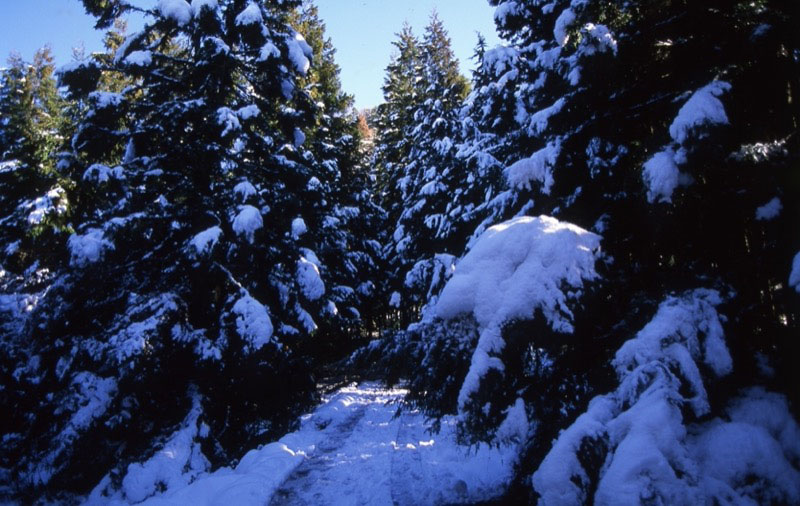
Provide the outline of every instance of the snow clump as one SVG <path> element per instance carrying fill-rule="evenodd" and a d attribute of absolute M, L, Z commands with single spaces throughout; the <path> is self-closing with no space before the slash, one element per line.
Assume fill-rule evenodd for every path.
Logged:
<path fill-rule="evenodd" d="M 255 231 L 263 227 L 263 219 L 260 212 L 256 207 L 249 205 L 241 206 L 240 211 L 233 221 L 233 230 L 239 235 L 244 235 L 250 243 L 253 243 Z"/>
<path fill-rule="evenodd" d="M 756 220 L 767 221 L 771 220 L 777 217 L 780 213 L 782 209 L 782 203 L 778 197 L 775 197 L 765 204 L 757 208 L 755 214 Z"/>
<path fill-rule="evenodd" d="M 459 409 L 463 408 L 471 395 L 476 391 L 482 377 L 491 369 L 503 370 L 504 366 L 497 355 L 505 346 L 502 336 L 502 326 L 513 319 L 532 319 L 536 310 L 540 310 L 553 330 L 564 333 L 572 333 L 572 313 L 568 302 L 580 295 L 583 283 L 598 278 L 594 265 L 599 251 L 600 237 L 579 227 L 547 216 L 533 217 L 524 216 L 493 226 L 481 235 L 467 255 L 456 265 L 454 274 L 444 288 L 439 299 L 429 315 L 449 320 L 466 313 L 473 315 L 479 327 L 480 337 L 473 355 L 469 371 L 459 394 Z M 571 289 L 566 293 L 563 289 L 565 284 Z"/>
<path fill-rule="evenodd" d="M 236 302 L 232 309 L 233 313 L 237 315 L 236 322 L 237 332 L 245 341 L 248 345 L 250 351 L 257 351 L 271 340 L 273 333 L 273 325 L 266 307 L 249 295 L 245 295 Z"/>
<path fill-rule="evenodd" d="M 173 21 L 180 26 L 188 24 L 192 18 L 192 7 L 184 0 L 160 0 L 157 8 L 161 15 L 162 16 Z"/>
<path fill-rule="evenodd" d="M 83 267 L 100 260 L 106 250 L 114 250 L 114 245 L 104 237 L 103 230 L 98 228 L 88 228 L 85 234 L 74 234 L 70 236 L 67 242 L 71 255 L 70 263 L 72 266 Z"/>

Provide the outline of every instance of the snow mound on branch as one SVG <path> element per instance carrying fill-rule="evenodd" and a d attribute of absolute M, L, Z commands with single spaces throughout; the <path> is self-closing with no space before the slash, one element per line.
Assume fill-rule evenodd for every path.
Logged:
<path fill-rule="evenodd" d="M 296 71 L 302 75 L 305 76 L 310 67 L 310 57 L 312 56 L 313 52 L 303 37 L 303 36 L 297 33 L 294 38 L 287 41 L 288 55 Z"/>
<path fill-rule="evenodd" d="M 114 250 L 114 245 L 104 237 L 103 229 L 94 228 L 88 228 L 85 234 L 74 234 L 70 236 L 67 242 L 71 255 L 70 263 L 72 266 L 83 267 L 100 260 L 105 250 Z"/>
<path fill-rule="evenodd" d="M 554 182 L 552 170 L 560 152 L 560 144 L 556 142 L 550 142 L 546 146 L 529 157 L 518 161 L 505 169 L 506 178 L 512 187 L 523 188 L 530 189 L 532 181 L 537 181 L 542 184 L 542 192 L 548 195 Z"/>
<path fill-rule="evenodd" d="M 800 294 L 800 252 L 798 252 L 793 259 L 791 272 L 789 278 L 789 286 L 794 288 Z"/>
<path fill-rule="evenodd" d="M 572 332 L 572 313 L 567 302 L 580 296 L 583 283 L 598 278 L 594 267 L 600 244 L 600 237 L 579 227 L 546 216 L 534 217 L 519 217 L 490 228 L 480 236 L 471 250 L 456 266 L 453 276 L 446 285 L 430 315 L 449 320 L 465 313 L 471 313 L 479 325 L 480 335 L 467 376 L 459 394 L 459 406 L 463 407 L 472 393 L 476 391 L 482 377 L 491 369 L 503 370 L 503 364 L 495 355 L 505 347 L 501 331 L 504 323 L 517 319 L 531 319 L 539 309 L 554 331 L 565 333 Z"/>
<path fill-rule="evenodd" d="M 190 244 L 194 247 L 197 254 L 202 254 L 211 250 L 217 243 L 222 234 L 222 230 L 219 226 L 214 226 L 203 231 L 194 236 L 190 242 Z"/>
<path fill-rule="evenodd" d="M 134 463 L 129 466 L 122 483 L 125 497 L 133 503 L 142 501 L 152 496 L 162 487 L 173 488 L 187 485 L 199 473 L 205 471 L 211 466 L 201 451 L 200 444 L 196 440 L 199 431 L 198 419 L 202 412 L 199 395 L 194 397 L 192 409 L 184 422 L 183 427 L 174 433 L 159 451 L 144 463 Z"/>
<path fill-rule="evenodd" d="M 224 127 L 221 136 L 224 137 L 229 133 L 241 130 L 241 124 L 237 115 L 234 111 L 226 107 L 220 107 L 217 111 L 217 124 Z"/>
<path fill-rule="evenodd" d="M 315 262 L 315 258 L 309 259 L 303 256 L 301 256 L 298 262 L 297 271 L 297 280 L 302 292 L 304 296 L 310 300 L 316 300 L 323 296 L 325 292 L 325 286 L 321 278 L 319 269 Z"/>
<path fill-rule="evenodd" d="M 234 304 L 232 310 L 237 316 L 236 320 L 237 332 L 248 344 L 250 351 L 256 351 L 269 342 L 273 334 L 273 326 L 266 307 L 249 295 L 245 295 Z"/>
<path fill-rule="evenodd" d="M 599 247 L 600 237 L 579 227 L 547 216 L 533 217 L 524 216 L 490 227 L 477 241 L 471 250 L 456 266 L 454 275 L 445 287 L 434 310 L 436 315 L 444 319 L 451 319 L 463 313 L 472 313 L 480 325 L 485 328 L 498 321 L 502 322 L 517 318 L 531 318 L 535 308 L 542 309 L 549 322 L 560 331 L 571 332 L 571 326 L 567 319 L 572 314 L 565 304 L 567 296 L 559 289 L 562 282 L 578 289 L 584 281 L 597 278 L 594 268 L 595 252 Z"/>
<path fill-rule="evenodd" d="M 119 107 L 124 101 L 123 95 L 119 93 L 102 91 L 94 91 L 89 94 L 89 98 L 99 110 L 111 107 Z"/>
<path fill-rule="evenodd" d="M 647 187 L 647 198 L 649 203 L 658 202 L 671 202 L 671 198 L 675 188 L 679 185 L 680 172 L 677 165 L 674 160 L 674 153 L 671 148 L 657 153 L 644 164 L 642 176 Z"/>
<path fill-rule="evenodd" d="M 263 219 L 260 212 L 256 207 L 249 205 L 241 206 L 240 211 L 235 218 L 233 222 L 233 230 L 239 235 L 244 235 L 250 243 L 253 243 L 255 231 L 263 227 Z"/>
<path fill-rule="evenodd" d="M 728 119 L 722 103 L 717 97 L 730 90 L 732 85 L 723 81 L 714 81 L 694 92 L 687 102 L 682 106 L 673 122 L 669 128 L 670 135 L 674 141 L 680 144 L 684 143 L 689 137 L 692 129 L 707 124 L 728 124 Z"/>
<path fill-rule="evenodd" d="M 192 18 L 192 7 L 184 0 L 160 0 L 157 8 L 161 15 L 162 16 L 173 21 L 180 26 L 188 24 Z"/>
<path fill-rule="evenodd" d="M 558 45 L 563 47 L 569 39 L 568 30 L 574 22 L 576 18 L 575 12 L 571 8 L 567 8 L 559 15 L 555 22 L 553 34 Z"/>
<path fill-rule="evenodd" d="M 124 58 L 124 62 L 131 65 L 136 66 L 144 67 L 149 66 L 152 62 L 152 53 L 149 51 L 134 51 Z"/>
<path fill-rule="evenodd" d="M 238 196 L 243 200 L 245 200 L 251 196 L 256 195 L 257 191 L 255 187 L 248 181 L 243 181 L 234 186 L 234 193 Z"/>
<path fill-rule="evenodd" d="M 260 10 L 257 4 L 251 1 L 246 8 L 236 17 L 235 21 L 236 25 L 243 26 L 257 24 L 263 22 L 263 18 Z"/>
<path fill-rule="evenodd" d="M 292 235 L 293 239 L 298 239 L 307 232 L 308 228 L 305 222 L 302 218 L 298 217 L 293 220 L 291 225 Z"/>
<path fill-rule="evenodd" d="M 85 180 L 93 180 L 102 183 L 107 182 L 111 179 L 122 179 L 124 176 L 123 170 L 121 166 L 114 167 L 113 169 L 103 164 L 94 164 L 85 170 L 82 178 Z"/>
<path fill-rule="evenodd" d="M 591 502 L 598 504 L 639 504 L 643 498 L 662 504 L 717 504 L 796 503 L 800 497 L 800 474 L 791 462 L 797 463 L 800 452 L 800 431 L 783 397 L 757 388 L 747 390 L 727 407 L 728 420 L 715 419 L 701 424 L 686 425 L 684 415 L 697 419 L 709 412 L 709 403 L 697 363 L 705 363 L 716 377 L 732 371 L 732 361 L 724 340 L 721 323 L 724 319 L 715 309 L 723 301 L 717 291 L 700 289 L 664 301 L 653 318 L 637 335 L 622 346 L 613 359 L 620 385 L 614 392 L 593 398 L 586 412 L 560 435 L 530 481 L 544 505 L 576 504 Z"/>
<path fill-rule="evenodd" d="M 756 220 L 768 221 L 779 216 L 782 209 L 782 203 L 778 197 L 775 197 L 765 204 L 757 208 L 755 214 Z"/>

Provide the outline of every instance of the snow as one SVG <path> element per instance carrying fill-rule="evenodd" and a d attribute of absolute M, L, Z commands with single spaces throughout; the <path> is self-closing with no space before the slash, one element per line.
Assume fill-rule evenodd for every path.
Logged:
<path fill-rule="evenodd" d="M 113 169 L 105 165 L 97 163 L 87 168 L 83 175 L 83 180 L 93 180 L 100 183 L 108 182 L 111 179 L 122 179 L 124 176 L 123 168 L 119 166 L 114 167 Z"/>
<path fill-rule="evenodd" d="M 276 47 L 274 43 L 270 41 L 265 44 L 261 49 L 260 54 L 258 61 L 265 61 L 271 58 L 276 58 L 280 56 L 280 50 Z"/>
<path fill-rule="evenodd" d="M 164 322 L 178 310 L 178 300 L 174 293 L 164 293 L 148 298 L 141 297 L 134 293 L 130 293 L 128 300 L 128 304 L 122 326 L 115 327 L 108 341 L 108 352 L 114 359 L 116 365 L 129 364 L 131 358 L 143 354 L 147 350 L 149 341 L 158 336 Z"/>
<path fill-rule="evenodd" d="M 542 193 L 549 194 L 554 181 L 552 171 L 554 165 L 560 152 L 560 144 L 557 140 L 556 142 L 550 142 L 543 148 L 536 152 L 532 156 L 520 160 L 505 169 L 505 174 L 509 184 L 513 187 L 531 189 L 531 182 L 536 181 L 542 184 Z"/>
<path fill-rule="evenodd" d="M 5 173 L 12 172 L 18 170 L 22 165 L 19 160 L 4 160 L 0 162 L 0 174 Z"/>
<path fill-rule="evenodd" d="M 256 104 L 250 104 L 252 105 L 245 106 L 237 110 L 236 114 L 243 120 L 247 120 L 259 116 L 261 111 Z"/>
<path fill-rule="evenodd" d="M 244 235 L 250 243 L 253 243 L 255 231 L 263 227 L 264 223 L 260 212 L 256 207 L 249 205 L 243 205 L 235 218 L 233 222 L 233 230 L 238 235 Z"/>
<path fill-rule="evenodd" d="M 499 427 L 496 433 L 497 440 L 503 443 L 515 442 L 518 443 L 526 441 L 531 427 L 525 409 L 525 405 L 523 399 L 517 398 L 514 405 L 506 410 L 506 417 Z"/>
<path fill-rule="evenodd" d="M 610 31 L 607 26 L 600 24 L 587 23 L 583 28 L 600 46 L 602 52 L 609 49 L 615 54 L 617 53 L 617 42 L 613 37 L 613 35 Z"/>
<path fill-rule="evenodd" d="M 203 429 L 192 411 L 183 426 L 153 459 L 142 465 L 131 465 L 125 478 L 132 496 L 126 497 L 112 491 L 108 479 L 96 488 L 86 504 L 128 504 L 148 493 L 145 506 L 173 506 L 189 504 L 196 506 L 235 504 L 239 506 L 276 504 L 447 504 L 486 501 L 498 496 L 513 475 L 517 445 L 462 447 L 455 442 L 455 418 L 445 416 L 439 434 L 431 434 L 422 413 L 406 410 L 397 416 L 397 402 L 406 392 L 402 390 L 385 390 L 373 383 L 347 386 L 325 398 L 325 402 L 312 413 L 300 417 L 300 428 L 276 441 L 247 452 L 235 467 L 224 467 L 214 472 L 199 471 L 204 463 L 201 456 L 194 457 L 197 436 L 202 437 Z M 177 475 L 179 464 L 186 467 L 184 475 Z"/>
<path fill-rule="evenodd" d="M 94 91 L 89 94 L 89 98 L 94 102 L 95 107 L 102 109 L 110 107 L 119 107 L 124 100 L 124 98 L 120 93 L 101 91 Z"/>
<path fill-rule="evenodd" d="M 778 217 L 782 209 L 782 203 L 778 197 L 775 197 L 765 204 L 757 208 L 755 215 L 756 220 L 768 221 Z"/>
<path fill-rule="evenodd" d="M 217 117 L 217 124 L 224 127 L 220 137 L 225 137 L 228 133 L 241 130 L 241 125 L 237 114 L 229 108 L 225 107 L 221 107 L 216 111 Z"/>
<path fill-rule="evenodd" d="M 444 288 L 438 301 L 433 307 L 431 316 L 449 320 L 466 313 L 473 315 L 479 327 L 480 335 L 467 376 L 459 394 L 459 406 L 463 407 L 472 393 L 477 389 L 481 378 L 491 369 L 503 370 L 503 365 L 495 355 L 505 346 L 501 336 L 502 325 L 514 319 L 531 319 L 539 309 L 553 330 L 564 333 L 572 332 L 570 302 L 579 293 L 583 283 L 598 278 L 594 266 L 600 243 L 600 237 L 576 226 L 547 216 L 533 217 L 523 216 L 491 227 L 480 236 L 472 248 L 456 266 L 454 274 Z M 568 294 L 561 290 L 565 284 L 573 289 Z"/>
<path fill-rule="evenodd" d="M 67 241 L 71 256 L 70 265 L 80 267 L 84 267 L 100 260 L 106 250 L 114 250 L 114 245 L 104 237 L 103 230 L 96 228 L 88 228 L 84 234 L 72 234 Z"/>
<path fill-rule="evenodd" d="M 396 291 L 392 292 L 392 293 L 390 297 L 389 304 L 390 307 L 399 308 L 401 303 L 401 294 Z"/>
<path fill-rule="evenodd" d="M 206 470 L 211 466 L 202 453 L 198 439 L 203 437 L 201 433 L 206 426 L 198 421 L 202 413 L 199 396 L 194 395 L 192 407 L 181 428 L 176 431 L 151 458 L 142 463 L 133 463 L 129 465 L 123 478 L 121 490 L 115 491 L 110 487 L 111 481 L 110 476 L 106 476 L 92 491 L 85 504 L 89 506 L 96 506 L 112 504 L 138 503 L 156 495 L 160 489 L 185 487 L 200 473 Z"/>
<path fill-rule="evenodd" d="M 297 269 L 297 280 L 303 294 L 308 300 L 318 300 L 325 292 L 325 286 L 321 278 L 319 268 L 313 261 L 301 256 L 298 262 Z"/>
<path fill-rule="evenodd" d="M 124 62 L 135 66 L 142 66 L 142 67 L 150 65 L 152 61 L 152 53 L 149 51 L 132 51 L 126 58 L 125 56 Z"/>
<path fill-rule="evenodd" d="M 715 80 L 692 94 L 688 101 L 682 106 L 669 128 L 670 135 L 675 142 L 682 144 L 688 139 L 693 129 L 706 124 L 728 124 L 728 119 L 722 103 L 717 97 L 730 90 L 732 86 L 727 82 Z"/>
<path fill-rule="evenodd" d="M 256 188 L 248 181 L 242 181 L 235 186 L 233 190 L 235 195 L 239 196 L 243 200 L 241 201 L 245 201 L 250 197 L 257 194 Z"/>
<path fill-rule="evenodd" d="M 635 377 L 648 369 L 647 365 L 662 361 L 673 363 L 695 395 L 689 402 L 698 416 L 706 413 L 709 409 L 701 375 L 694 361 L 702 360 L 717 376 L 724 376 L 732 371 L 732 359 L 726 347 L 720 318 L 715 308 L 722 300 L 718 292 L 711 290 L 696 290 L 685 298 L 671 297 L 661 304 L 655 317 L 637 334 L 636 338 L 628 341 L 618 350 L 612 363 L 620 378 Z M 634 389 L 636 381 L 630 380 Z M 701 336 L 703 340 L 702 347 L 700 342 Z"/>
<path fill-rule="evenodd" d="M 541 498 L 540 504 L 640 504 L 645 497 L 655 504 L 723 504 L 796 503 L 800 497 L 800 473 L 796 467 L 800 453 L 800 429 L 792 416 L 785 398 L 757 387 L 746 390 L 726 407 L 726 419 L 717 418 L 689 425 L 683 422 L 687 407 L 697 421 L 709 412 L 709 402 L 697 364 L 702 361 L 715 376 L 724 376 L 732 371 L 732 362 L 725 343 L 721 323 L 725 319 L 715 309 L 723 300 L 715 290 L 699 289 L 664 300 L 653 318 L 630 340 L 619 349 L 614 360 L 619 386 L 611 393 L 593 398 L 586 412 L 560 434 L 530 481 Z M 587 452 L 593 452 L 602 466 L 589 471 L 585 467 Z M 593 484 L 597 484 L 594 497 L 589 497 Z"/>
<path fill-rule="evenodd" d="M 255 2 L 250 2 L 247 7 L 236 16 L 235 21 L 236 25 L 240 26 L 244 26 L 263 23 L 263 19 L 261 11 Z"/>
<path fill-rule="evenodd" d="M 306 139 L 306 135 L 299 128 L 295 128 L 294 130 L 293 137 L 293 142 L 295 147 L 299 147 L 300 146 L 304 143 Z"/>
<path fill-rule="evenodd" d="M 649 203 L 660 202 L 671 202 L 671 198 L 675 188 L 679 185 L 680 172 L 674 158 L 676 154 L 669 148 L 655 154 L 644 164 L 642 176 L 647 188 L 647 198 Z"/>
<path fill-rule="evenodd" d="M 184 0 L 160 0 L 157 7 L 158 10 L 162 16 L 175 22 L 177 25 L 182 26 L 188 24 L 192 19 L 192 7 Z"/>
<path fill-rule="evenodd" d="M 522 13 L 521 6 L 515 1 L 508 1 L 508 0 L 499 4 L 496 9 L 494 13 L 494 19 L 497 24 L 502 25 L 506 23 L 506 20 L 509 15 L 518 15 Z"/>
<path fill-rule="evenodd" d="M 295 311 L 296 311 L 298 320 L 309 333 L 312 333 L 316 331 L 318 327 L 312 316 L 304 309 L 297 303 L 295 306 Z"/>
<path fill-rule="evenodd" d="M 310 67 L 310 57 L 314 53 L 303 37 L 298 32 L 294 38 L 287 41 L 288 55 L 296 71 L 305 77 Z"/>
<path fill-rule="evenodd" d="M 198 17 L 204 8 L 214 11 L 218 10 L 218 0 L 192 0 L 191 4 L 193 15 L 194 17 Z"/>
<path fill-rule="evenodd" d="M 48 482 L 54 473 L 58 471 L 61 459 L 65 451 L 69 451 L 78 436 L 91 426 L 94 420 L 105 413 L 112 401 L 117 390 L 117 382 L 112 378 L 105 378 L 97 376 L 87 371 L 79 371 L 71 379 L 71 386 L 70 393 L 62 404 L 71 414 L 65 426 L 61 427 L 61 433 L 55 438 L 55 443 L 30 472 L 29 478 L 33 484 L 44 484 Z"/>
<path fill-rule="evenodd" d="M 196 254 L 203 254 L 212 250 L 219 240 L 219 239 L 222 234 L 222 228 L 215 226 L 207 229 L 197 234 L 191 239 L 190 244 L 194 247 Z"/>
<path fill-rule="evenodd" d="M 567 8 L 559 15 L 555 22 L 553 34 L 555 39 L 559 46 L 563 47 L 567 43 L 569 36 L 567 32 L 576 19 L 575 13 L 571 8 Z"/>
<path fill-rule="evenodd" d="M 291 226 L 292 234 L 293 239 L 298 239 L 308 231 L 307 226 L 305 222 L 301 217 L 293 219 Z"/>
<path fill-rule="evenodd" d="M 800 251 L 793 257 L 792 267 L 789 278 L 789 286 L 794 288 L 800 294 Z"/>
<path fill-rule="evenodd" d="M 266 307 L 249 295 L 243 295 L 234 305 L 232 309 L 233 313 L 237 315 L 236 321 L 237 333 L 246 341 L 248 351 L 257 351 L 265 345 L 270 342 L 273 335 L 273 326 Z"/>
<path fill-rule="evenodd" d="M 64 189 L 59 186 L 48 191 L 45 195 L 23 204 L 26 210 L 31 210 L 27 218 L 27 223 L 32 226 L 41 224 L 48 215 L 53 214 L 59 215 L 63 214 L 67 211 L 66 200 L 66 195 Z"/>
<path fill-rule="evenodd" d="M 707 503 L 750 504 L 797 504 L 800 500 L 800 473 L 796 467 L 800 453 L 800 429 L 789 411 L 786 400 L 783 396 L 757 388 L 749 388 L 728 406 L 727 411 L 730 421 L 714 420 L 694 430 L 698 434 L 690 439 L 690 454 L 697 462 L 701 470 L 701 483 Z"/>
<path fill-rule="evenodd" d="M 533 114 L 527 119 L 528 123 L 527 129 L 530 135 L 535 136 L 541 134 L 547 127 L 549 119 L 554 115 L 560 112 L 565 102 L 564 97 L 560 98 L 550 106 L 540 110 Z"/>

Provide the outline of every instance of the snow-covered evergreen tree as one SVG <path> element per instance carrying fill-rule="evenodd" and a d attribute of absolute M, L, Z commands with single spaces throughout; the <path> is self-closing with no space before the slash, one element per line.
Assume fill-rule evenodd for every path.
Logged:
<path fill-rule="evenodd" d="M 30 404 L 7 407 L 19 413 L 3 453 L 20 457 L 9 472 L 19 492 L 33 498 L 52 491 L 84 493 L 110 471 L 102 486 L 136 495 L 160 487 L 160 474 L 145 487 L 126 488 L 125 470 L 129 462 L 148 457 L 171 432 L 189 433 L 191 451 L 179 465 L 195 471 L 239 457 L 243 450 L 281 429 L 314 397 L 314 377 L 302 348 L 328 314 L 330 287 L 322 280 L 315 252 L 298 242 L 300 215 L 318 223 L 325 197 L 313 158 L 304 147 L 304 128 L 310 125 L 316 106 L 296 81 L 309 71 L 313 50 L 288 23 L 289 11 L 299 3 L 232 0 L 162 0 L 145 13 L 145 28 L 127 37 L 112 59 L 79 61 L 61 70 L 61 81 L 72 97 L 83 99 L 89 108 L 59 166 L 78 183 L 67 192 L 74 209 L 68 247 L 70 265 L 34 312 L 26 333 L 35 347 L 26 366 L 18 370 L 13 388 L 29 397 Z M 85 1 L 101 27 L 133 7 L 126 2 Z M 114 71 L 131 82 L 118 92 L 100 90 L 102 73 Z"/>
<path fill-rule="evenodd" d="M 421 45 L 421 75 L 419 80 L 417 103 L 412 107 L 414 123 L 409 132 L 410 152 L 399 169 L 400 206 L 402 210 L 392 236 L 387 255 L 395 277 L 400 281 L 396 296 L 403 307 L 419 307 L 437 291 L 449 273 L 453 253 L 464 249 L 458 238 L 452 237 L 450 199 L 460 190 L 462 173 L 456 159 L 456 144 L 460 130 L 459 111 L 468 89 L 466 79 L 459 73 L 458 62 L 452 51 L 449 36 L 435 12 L 426 28 Z"/>
<path fill-rule="evenodd" d="M 293 25 L 304 37 L 313 50 L 315 64 L 300 82 L 317 106 L 313 123 L 307 131 L 306 145 L 314 158 L 314 165 L 319 167 L 320 187 L 324 193 L 323 209 L 316 222 L 309 222 L 307 217 L 298 216 L 298 232 L 304 236 L 301 242 L 315 250 L 321 262 L 320 268 L 331 289 L 328 319 L 313 347 L 317 351 L 330 356 L 340 357 L 349 352 L 360 337 L 362 325 L 374 328 L 380 305 L 375 303 L 379 288 L 378 276 L 381 251 L 378 234 L 383 230 L 383 213 L 370 192 L 372 184 L 361 148 L 361 135 L 358 128 L 358 116 L 353 107 L 353 97 L 343 92 L 339 78 L 339 67 L 334 60 L 335 50 L 331 42 L 325 35 L 325 27 L 314 4 L 307 1 L 296 11 Z M 300 232 L 304 225 L 307 231 Z"/>
<path fill-rule="evenodd" d="M 66 129 L 64 118 L 65 101 L 58 95 L 51 53 L 47 48 L 37 51 L 31 64 L 14 55 L 9 59 L 9 67 L 0 73 L 0 385 L 0 404 L 7 414 L 0 423 L 0 432 L 12 435 L 16 426 L 26 423 L 27 406 L 32 402 L 15 386 L 26 366 L 36 360 L 30 352 L 30 343 L 24 331 L 28 318 L 53 282 L 59 269 L 68 259 L 64 247 L 68 232 L 66 224 L 69 209 L 66 189 L 70 185 L 56 171 L 53 154 L 63 142 Z M 3 471 L 14 465 L 20 456 L 13 451 L 0 452 L 0 480 L 5 484 L 11 483 L 11 477 Z M 15 444 L 13 436 L 3 443 L 12 449 Z"/>
<path fill-rule="evenodd" d="M 796 474 L 795 446 L 782 440 L 781 432 L 752 419 L 739 435 L 768 432 L 742 461 L 752 463 L 765 448 L 780 448 L 778 456 L 752 471 L 761 484 L 750 489 L 741 471 L 714 471 L 714 458 L 703 453 L 730 440 L 708 417 L 744 424 L 731 406 L 769 404 L 784 427 L 796 427 L 782 397 L 762 389 L 779 391 L 798 405 L 797 373 L 787 357 L 796 356 L 797 317 L 798 239 L 791 231 L 800 189 L 791 169 L 800 154 L 794 133 L 799 111 L 792 97 L 798 85 L 797 41 L 789 27 L 798 22 L 797 11 L 774 2 L 655 2 L 493 1 L 498 29 L 510 44 L 485 52 L 464 121 L 472 137 L 461 144 L 458 152 L 471 162 L 470 173 L 481 177 L 486 197 L 473 202 L 473 216 L 480 220 L 466 256 L 456 263 L 454 276 L 421 319 L 398 338 L 414 344 L 423 364 L 412 373 L 410 400 L 434 416 L 457 411 L 466 441 L 516 439 L 528 442 L 520 462 L 520 488 L 548 502 L 611 501 L 607 491 L 624 483 L 633 499 L 667 502 L 757 500 L 794 501 L 796 486 L 780 477 Z M 665 428 L 675 440 L 660 438 L 647 411 L 658 404 L 674 409 Z M 600 394 L 588 409 L 603 429 L 578 424 L 560 445 L 550 444 Z M 632 337 L 651 353 L 620 359 Z M 614 454 L 641 450 L 647 461 L 626 464 Z M 554 490 L 554 468 L 571 490 Z M 718 312 L 719 330 L 703 316 Z M 702 444 L 687 437 L 692 430 L 703 440 Z M 674 328 L 662 322 L 666 311 Z"/>

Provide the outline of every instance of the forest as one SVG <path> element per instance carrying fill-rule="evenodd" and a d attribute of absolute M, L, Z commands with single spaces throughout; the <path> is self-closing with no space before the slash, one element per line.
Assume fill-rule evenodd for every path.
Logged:
<path fill-rule="evenodd" d="M 502 44 L 492 48 L 478 36 L 470 76 L 461 75 L 446 27 L 434 12 L 421 34 L 399 21 L 378 107 L 359 111 L 340 81 L 335 49 L 313 0 L 160 0 L 150 9 L 126 0 L 80 0 L 105 35 L 103 52 L 75 54 L 72 62 L 59 67 L 46 46 L 29 61 L 11 54 L 0 79 L 0 502 L 27 504 L 181 504 L 175 488 L 227 477 L 286 434 L 303 434 L 314 407 L 361 394 L 385 402 L 383 390 L 357 394 L 347 386 L 366 382 L 399 394 L 390 409 L 424 420 L 427 439 L 446 432 L 466 454 L 501 450 L 509 472 L 489 495 L 469 496 L 476 484 L 458 480 L 453 496 L 392 496 L 394 504 L 439 503 L 536 504 L 800 504 L 800 30 L 800 2 L 776 0 L 489 0 Z M 156 459 L 178 440 L 182 446 L 168 472 Z M 321 432 L 337 420 L 317 410 L 312 417 Z M 124 20 L 133 13 L 146 19 L 142 30 L 129 31 Z M 203 504 L 246 504 L 243 500 L 204 499 Z M 330 504 L 360 504 L 334 495 Z"/>

